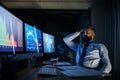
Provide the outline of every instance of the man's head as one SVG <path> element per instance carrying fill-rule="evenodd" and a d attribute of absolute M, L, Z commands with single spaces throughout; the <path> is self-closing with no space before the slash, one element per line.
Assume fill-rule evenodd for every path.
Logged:
<path fill-rule="evenodd" d="M 91 27 L 87 27 L 84 31 L 83 35 L 85 42 L 90 42 L 88 41 L 94 40 L 95 34 L 96 33 L 95 29 Z"/>

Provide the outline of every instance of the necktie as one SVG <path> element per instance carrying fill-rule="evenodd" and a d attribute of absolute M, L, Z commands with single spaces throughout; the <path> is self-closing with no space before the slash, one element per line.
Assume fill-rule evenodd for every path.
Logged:
<path fill-rule="evenodd" d="M 86 43 L 85 44 L 83 48 L 82 53 L 82 55 L 81 53 L 79 60 L 79 62 L 82 66 L 83 60 L 86 54 L 86 50 L 89 44 L 89 42 L 88 42 Z"/>

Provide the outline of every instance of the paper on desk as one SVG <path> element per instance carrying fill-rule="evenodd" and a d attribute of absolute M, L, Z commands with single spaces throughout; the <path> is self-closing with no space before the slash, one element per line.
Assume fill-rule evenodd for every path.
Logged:
<path fill-rule="evenodd" d="M 73 65 L 71 63 L 67 62 L 57 62 L 57 63 L 53 65 L 58 66 L 66 66 Z"/>
<path fill-rule="evenodd" d="M 87 69 L 80 66 L 75 66 L 77 65 L 73 66 L 57 66 L 58 69 L 63 70 L 76 70 Z"/>
<path fill-rule="evenodd" d="M 77 69 L 75 70 L 69 70 L 61 71 L 62 74 L 69 77 L 83 77 L 96 76 L 101 76 L 106 75 L 101 72 L 93 69 Z"/>

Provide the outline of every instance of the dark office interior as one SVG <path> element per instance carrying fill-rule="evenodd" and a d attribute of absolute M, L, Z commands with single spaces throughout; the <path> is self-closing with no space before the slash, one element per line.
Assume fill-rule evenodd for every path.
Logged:
<path fill-rule="evenodd" d="M 53 35 L 55 39 L 55 51 L 52 53 L 47 54 L 42 51 L 41 54 L 34 54 L 37 52 L 31 51 L 33 52 L 27 51 L 25 50 L 25 46 L 26 46 L 24 38 L 23 39 L 23 51 L 19 51 L 14 54 L 13 52 L 4 52 L 0 51 L 0 80 L 29 80 L 62 80 L 60 79 L 69 80 L 102 80 L 100 79 L 107 80 L 119 80 L 120 78 L 120 64 L 119 60 L 120 54 L 120 48 L 119 50 L 120 44 L 120 15 L 120 1 L 118 0 L 11 0 L 13 1 L 5 0 L 1 0 L 0 3 L 4 8 L 23 21 L 23 23 L 27 23 L 39 29 L 43 32 Z M 93 78 L 89 77 L 85 78 L 86 77 L 78 78 L 71 78 L 61 77 L 61 75 L 56 77 L 46 76 L 45 77 L 37 76 L 37 72 L 42 65 L 42 62 L 45 61 L 50 60 L 50 58 L 55 57 L 59 57 L 60 61 L 71 61 L 73 64 L 75 60 L 75 52 L 70 49 L 63 41 L 63 38 L 67 35 L 71 33 L 76 31 L 80 31 L 83 27 L 87 27 L 85 26 L 91 26 L 95 28 L 96 32 L 95 41 L 101 43 L 105 44 L 109 52 L 109 57 L 112 65 L 112 69 L 110 73 L 110 75 L 106 76 L 103 78 L 96 78 L 98 77 Z M 65 47 L 66 51 L 62 53 L 60 49 L 58 48 L 61 44 Z M 79 38 L 78 38 L 74 40 L 79 43 Z M 23 32 L 23 38 L 25 37 L 24 33 L 26 32 Z"/>

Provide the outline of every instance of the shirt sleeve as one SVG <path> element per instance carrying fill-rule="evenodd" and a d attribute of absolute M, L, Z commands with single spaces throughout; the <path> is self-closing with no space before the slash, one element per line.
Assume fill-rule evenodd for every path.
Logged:
<path fill-rule="evenodd" d="M 108 54 L 108 51 L 105 45 L 101 44 L 100 45 L 100 54 L 102 62 L 102 66 L 103 65 L 101 69 L 99 70 L 102 71 L 104 73 L 109 73 L 111 71 L 112 67 Z"/>
<path fill-rule="evenodd" d="M 73 40 L 80 35 L 80 32 L 75 32 L 73 33 L 72 33 L 63 38 L 63 40 L 67 45 L 69 47 L 74 51 L 76 51 L 76 50 L 78 46 L 79 45 L 71 40 Z"/>

